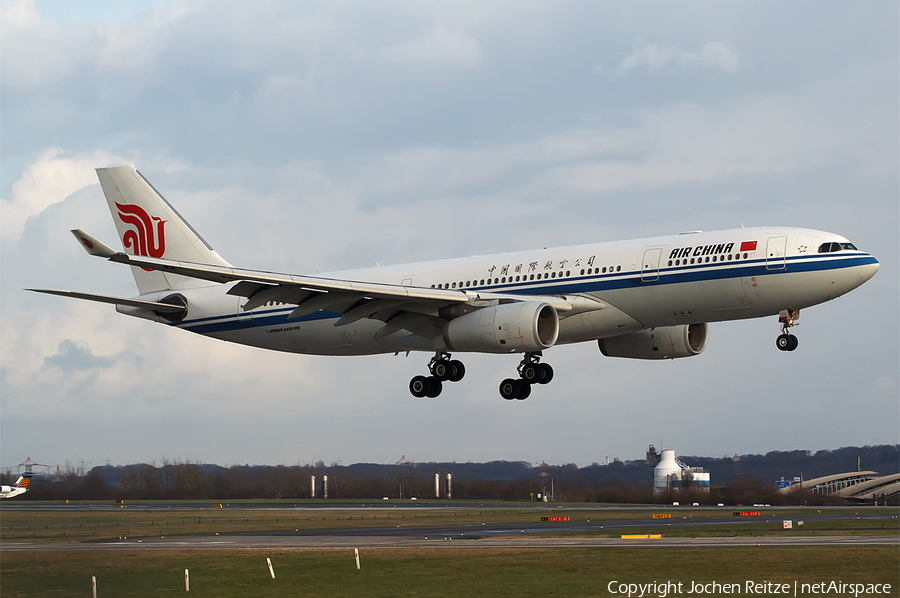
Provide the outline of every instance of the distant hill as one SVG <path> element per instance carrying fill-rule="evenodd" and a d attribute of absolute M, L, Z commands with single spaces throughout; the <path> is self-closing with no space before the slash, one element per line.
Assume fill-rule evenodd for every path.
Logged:
<path fill-rule="evenodd" d="M 322 495 L 322 475 L 327 473 L 331 498 L 434 497 L 434 473 L 452 473 L 453 497 L 473 499 L 528 499 L 552 485 L 563 500 L 601 500 L 613 502 L 635 500 L 648 495 L 652 480 L 652 470 L 643 459 L 578 468 L 575 464 L 534 466 L 522 461 L 494 461 L 483 463 L 430 462 L 426 463 L 327 465 L 321 462 L 314 465 L 277 466 L 249 465 L 225 467 L 217 465 L 186 462 L 167 462 L 160 466 L 145 464 L 95 467 L 83 477 L 67 471 L 57 480 L 36 478 L 23 500 L 64 498 L 195 499 L 218 498 L 306 498 L 310 496 L 310 476 L 315 475 L 318 481 L 318 497 Z M 771 488 L 777 480 L 801 476 L 806 479 L 856 470 L 872 470 L 884 475 L 900 472 L 900 445 L 847 447 L 831 451 L 773 451 L 763 455 L 744 455 L 736 459 L 678 455 L 689 466 L 702 468 L 711 474 L 711 487 L 725 487 L 735 482 Z M 613 486 L 621 488 L 616 494 L 602 490 Z"/>

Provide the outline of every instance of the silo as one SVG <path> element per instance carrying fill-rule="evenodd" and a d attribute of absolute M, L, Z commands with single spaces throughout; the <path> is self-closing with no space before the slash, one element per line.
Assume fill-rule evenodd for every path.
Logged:
<path fill-rule="evenodd" d="M 452 473 L 448 472 L 445 475 L 446 488 L 445 489 L 445 497 L 448 501 L 452 499 Z"/>
<path fill-rule="evenodd" d="M 323 474 L 322 477 L 323 499 L 328 499 L 328 478 L 327 474 Z"/>
<path fill-rule="evenodd" d="M 440 496 L 440 473 L 434 473 L 434 498 L 439 500 Z"/>
<path fill-rule="evenodd" d="M 681 474 L 681 465 L 677 462 L 674 450 L 668 449 L 662 451 L 660 461 L 654 470 L 654 495 L 663 494 L 672 487 L 671 481 L 676 481 L 675 487 L 677 487 Z"/>
<path fill-rule="evenodd" d="M 314 475 L 310 475 L 310 488 L 311 498 L 316 498 L 316 476 Z"/>

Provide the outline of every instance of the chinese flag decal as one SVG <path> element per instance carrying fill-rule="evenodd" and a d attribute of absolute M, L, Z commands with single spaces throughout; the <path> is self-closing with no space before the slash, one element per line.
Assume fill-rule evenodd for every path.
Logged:
<path fill-rule="evenodd" d="M 757 241 L 746 241 L 741 243 L 740 250 L 742 252 L 751 251 L 755 251 L 757 247 Z"/>

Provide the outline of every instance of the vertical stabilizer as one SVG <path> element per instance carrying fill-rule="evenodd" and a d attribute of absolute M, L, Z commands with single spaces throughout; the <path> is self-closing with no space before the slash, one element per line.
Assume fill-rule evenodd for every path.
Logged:
<path fill-rule="evenodd" d="M 97 169 L 97 173 L 125 252 L 129 254 L 204 264 L 230 266 L 230 264 L 218 255 L 143 176 L 133 165 Z M 172 274 L 132 267 L 132 272 L 141 295 L 167 290 L 207 284 L 197 280 Z"/>

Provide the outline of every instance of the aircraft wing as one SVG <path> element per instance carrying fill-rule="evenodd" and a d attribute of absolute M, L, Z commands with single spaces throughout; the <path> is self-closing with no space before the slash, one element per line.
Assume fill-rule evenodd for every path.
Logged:
<path fill-rule="evenodd" d="M 562 312 L 572 310 L 574 305 L 563 297 L 489 293 L 474 291 L 427 288 L 383 283 L 346 280 L 249 270 L 227 266 L 203 264 L 134 255 L 114 251 L 82 231 L 71 231 L 90 254 L 123 264 L 219 283 L 238 282 L 228 293 L 249 298 L 242 308 L 248 311 L 272 301 L 299 305 L 287 319 L 299 318 L 323 309 L 344 314 L 335 325 L 345 325 L 365 317 L 390 322 L 382 332 L 381 336 L 400 329 L 421 328 L 422 319 L 451 319 L 454 314 L 445 310 L 455 305 L 469 304 L 477 308 L 501 302 L 543 301 Z"/>

